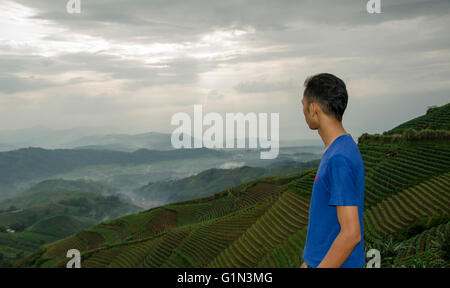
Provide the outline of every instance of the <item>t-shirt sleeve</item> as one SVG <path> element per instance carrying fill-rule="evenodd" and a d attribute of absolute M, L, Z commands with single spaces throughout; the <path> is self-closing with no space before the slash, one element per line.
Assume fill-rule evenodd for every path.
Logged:
<path fill-rule="evenodd" d="M 357 206 L 357 191 L 353 174 L 352 168 L 350 162 L 345 157 L 341 156 L 335 156 L 330 159 L 328 165 L 329 165 L 330 193 L 330 197 L 328 205 L 339 206 Z"/>

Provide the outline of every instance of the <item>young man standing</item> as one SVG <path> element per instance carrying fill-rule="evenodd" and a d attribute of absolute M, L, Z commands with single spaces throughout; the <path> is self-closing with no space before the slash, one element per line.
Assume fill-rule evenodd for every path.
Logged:
<path fill-rule="evenodd" d="M 322 156 L 318 171 L 315 177 L 309 211 L 309 221 L 306 242 L 303 253 L 303 261 L 302 268 L 329 268 L 333 267 L 354 268 L 362 268 L 365 262 L 363 220 L 365 169 L 359 149 L 352 136 L 345 131 L 342 125 L 342 116 L 347 106 L 348 98 L 345 83 L 334 75 L 324 73 L 310 77 L 305 82 L 305 88 L 302 100 L 304 116 L 310 129 L 317 130 L 325 145 L 325 151 Z"/>

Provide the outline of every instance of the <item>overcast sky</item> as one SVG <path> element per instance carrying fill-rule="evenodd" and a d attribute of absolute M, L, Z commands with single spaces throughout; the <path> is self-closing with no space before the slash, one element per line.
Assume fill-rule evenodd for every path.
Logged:
<path fill-rule="evenodd" d="M 105 132 L 137 133 L 150 131 L 171 132 L 175 127 L 170 125 L 171 116 L 177 112 L 193 112 L 193 104 L 203 104 L 204 113 L 211 112 L 280 112 L 280 139 L 319 138 L 305 123 L 300 103 L 305 77 L 321 72 L 333 73 L 346 82 L 349 95 L 349 103 L 343 119 L 344 128 L 355 137 L 363 133 L 381 133 L 409 119 L 425 113 L 427 106 L 450 103 L 450 0 L 382 0 L 382 14 L 367 14 L 365 0 L 318 1 L 314 0 L 197 1 L 193 0 L 172 1 L 166 0 L 81 0 L 81 14 L 67 14 L 65 0 L 0 0 L 0 130 L 25 128 L 41 125 L 57 129 L 64 129 L 82 126 L 105 127 Z"/>

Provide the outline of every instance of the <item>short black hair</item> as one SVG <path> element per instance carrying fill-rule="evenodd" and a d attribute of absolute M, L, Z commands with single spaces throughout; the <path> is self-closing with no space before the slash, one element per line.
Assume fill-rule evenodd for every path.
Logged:
<path fill-rule="evenodd" d="M 309 104 L 314 101 L 318 103 L 326 114 L 333 116 L 339 121 L 341 121 L 348 102 L 348 96 L 345 83 L 337 77 L 331 74 L 326 73 L 322 73 L 307 78 L 304 83 L 305 89 L 304 94 Z"/>

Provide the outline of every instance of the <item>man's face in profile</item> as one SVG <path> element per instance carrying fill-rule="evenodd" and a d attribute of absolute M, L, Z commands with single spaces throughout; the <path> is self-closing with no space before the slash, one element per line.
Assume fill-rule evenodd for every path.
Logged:
<path fill-rule="evenodd" d="M 306 122 L 310 129 L 314 130 L 318 129 L 317 128 L 314 122 L 315 122 L 310 115 L 309 104 L 310 106 L 310 104 L 303 94 L 303 96 L 301 102 L 302 102 L 303 108 L 303 112 Z"/>

